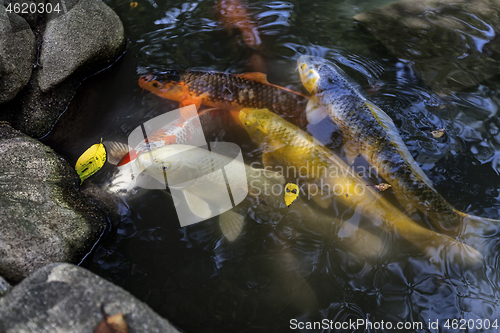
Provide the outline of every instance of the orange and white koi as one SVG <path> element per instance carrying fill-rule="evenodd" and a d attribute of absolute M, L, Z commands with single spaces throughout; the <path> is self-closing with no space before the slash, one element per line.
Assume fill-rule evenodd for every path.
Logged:
<path fill-rule="evenodd" d="M 117 165 L 111 178 L 104 186 L 105 190 L 114 194 L 125 196 L 136 192 L 137 179 L 139 172 L 133 166 L 133 162 L 143 153 L 147 151 L 151 151 L 167 145 L 176 144 L 190 144 L 192 137 L 201 131 L 207 134 L 212 133 L 223 128 L 225 111 L 216 109 L 208 109 L 199 113 L 199 121 L 194 118 L 183 118 L 177 119 L 167 124 L 153 133 L 138 144 L 133 148 L 127 144 L 113 141 L 105 141 L 104 143 L 108 152 L 108 162 Z M 200 124 L 202 128 L 199 128 Z"/>

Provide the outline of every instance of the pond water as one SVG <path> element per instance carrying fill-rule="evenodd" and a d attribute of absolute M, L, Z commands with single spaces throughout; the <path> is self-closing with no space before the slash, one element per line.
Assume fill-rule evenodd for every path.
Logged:
<path fill-rule="evenodd" d="M 268 217 L 248 216 L 243 235 L 232 244 L 223 239 L 216 218 L 181 229 L 171 198 L 162 190 L 145 191 L 135 198 L 118 199 L 120 218 L 83 262 L 83 266 L 123 287 L 185 332 L 289 332 L 292 318 L 302 322 L 327 320 L 341 323 L 363 319 L 375 323 L 392 322 L 422 323 L 423 328 L 408 331 L 453 332 L 444 326 L 447 319 L 495 320 L 500 317 L 499 241 L 499 226 L 494 225 L 482 239 L 488 251 L 481 266 L 469 267 L 450 262 L 434 263 L 403 239 L 389 235 L 384 236 L 365 219 L 358 217 L 357 223 L 382 238 L 386 246 L 367 258 L 358 254 L 344 241 L 340 226 L 333 224 L 328 228 L 314 228 L 306 215 L 291 219 L 278 214 Z M 163 99 L 141 89 L 136 82 L 141 74 L 175 68 L 183 68 L 241 73 L 256 70 L 249 60 L 258 53 L 271 83 L 304 92 L 296 67 L 296 60 L 302 54 L 318 55 L 339 62 L 349 75 L 369 92 L 371 99 L 392 117 L 410 151 L 443 196 L 459 210 L 472 214 L 500 219 L 499 133 L 500 121 L 497 115 L 500 87 L 498 77 L 481 82 L 474 87 L 445 96 L 434 93 L 405 62 L 400 61 L 369 33 L 352 20 L 353 15 L 387 4 L 391 1 L 348 0 L 344 1 L 251 1 L 247 10 L 256 21 L 262 42 L 261 50 L 257 52 L 246 46 L 239 32 L 226 30 L 218 21 L 213 1 L 167 1 L 143 0 L 133 9 L 127 1 L 107 0 L 107 4 L 116 11 L 124 23 L 128 46 L 125 55 L 109 69 L 85 81 L 67 111 L 44 141 L 73 163 L 84 150 L 101 139 L 125 141 L 129 133 L 143 122 L 178 107 L 177 103 Z M 230 126 L 210 135 L 210 139 L 238 143 L 246 162 L 259 161 L 261 153 L 239 126 Z M 338 131 L 327 121 L 307 128 L 323 143 L 338 152 L 341 142 Z M 91 182 L 101 186 L 113 170 L 108 164 Z M 447 128 L 446 136 L 434 138 L 429 131 Z M 355 331 L 350 327 L 343 329 L 318 328 L 314 331 Z M 390 332 L 386 327 L 374 327 L 370 332 Z M 428 327 L 438 319 L 440 328 Z M 477 325 L 467 332 L 481 332 Z"/>

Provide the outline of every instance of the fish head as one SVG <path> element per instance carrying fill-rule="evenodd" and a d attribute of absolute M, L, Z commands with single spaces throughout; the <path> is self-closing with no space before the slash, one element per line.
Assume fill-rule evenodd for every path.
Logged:
<path fill-rule="evenodd" d="M 141 154 L 136 160 L 137 167 L 141 172 L 145 172 L 160 182 L 168 181 L 169 186 L 173 184 L 178 184 L 189 181 L 195 178 L 199 172 L 196 161 L 196 154 L 197 148 L 192 146 L 178 144 L 174 144 L 161 147 Z"/>
<path fill-rule="evenodd" d="M 172 100 L 177 101 L 181 101 L 189 97 L 189 92 L 187 88 L 180 78 L 180 71 L 173 70 L 167 72 L 143 75 L 139 78 L 138 83 L 140 87 L 154 93 L 159 96 Z"/>
<path fill-rule="evenodd" d="M 314 57 L 305 55 L 300 57 L 297 62 L 299 73 L 303 84 L 306 89 L 311 93 L 316 92 L 317 88 L 317 84 L 320 78 L 320 69 L 325 63 Z"/>
<path fill-rule="evenodd" d="M 259 133 L 264 134 L 268 134 L 268 127 L 266 125 L 271 119 L 274 114 L 267 109 L 245 108 L 239 111 L 238 117 L 241 124 L 250 135 L 252 136 Z"/>

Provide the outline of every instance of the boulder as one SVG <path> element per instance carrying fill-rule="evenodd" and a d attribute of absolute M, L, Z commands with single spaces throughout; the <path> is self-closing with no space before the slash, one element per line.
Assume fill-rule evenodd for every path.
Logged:
<path fill-rule="evenodd" d="M 13 4 L 18 4 L 20 9 L 28 8 L 28 10 L 17 13 L 20 16 L 29 24 L 32 29 L 36 27 L 39 22 L 43 21 L 43 17 L 45 16 L 45 12 L 40 10 L 38 6 L 37 10 L 33 11 L 29 9 L 31 4 L 32 9 L 34 5 L 39 6 L 39 4 L 45 4 L 47 0 L 0 0 L 0 5 L 3 4 L 6 8 L 10 4 L 15 5 Z M 22 7 L 26 5 L 28 7 Z"/>
<path fill-rule="evenodd" d="M 437 92 L 446 93 L 475 86 L 480 82 L 496 75 L 500 74 L 500 64 L 497 60 L 500 56 L 500 41 L 498 37 L 500 32 L 500 0 L 403 0 L 373 10 L 356 15 L 354 19 L 360 22 L 398 58 L 413 63 L 423 80 Z"/>
<path fill-rule="evenodd" d="M 6 8 L 0 4 L 0 104 L 8 101 L 14 98 L 17 94 L 28 82 L 32 73 L 33 65 L 36 55 L 36 47 L 35 36 L 31 30 L 29 24 L 21 17 L 12 13 L 7 13 Z"/>
<path fill-rule="evenodd" d="M 80 267 L 68 264 L 51 264 L 39 270 L 12 289 L 10 293 L 0 299 L 0 332 L 11 333 L 26 332 L 49 333 L 85 333 L 94 332 L 95 327 L 104 319 L 100 309 L 102 305 L 106 314 L 110 316 L 122 313 L 127 324 L 129 333 L 141 332 L 148 333 L 173 333 L 178 332 L 168 321 L 160 317 L 146 305 L 119 287 Z"/>
<path fill-rule="evenodd" d="M 66 14 L 53 12 L 49 15 L 47 25 L 43 37 L 40 60 L 42 67 L 38 74 L 38 85 L 42 91 L 46 92 L 60 84 L 72 74 L 78 71 L 88 72 L 87 66 L 95 69 L 96 64 L 108 64 L 116 59 L 123 50 L 124 30 L 122 23 L 114 11 L 100 0 L 66 1 Z M 50 1 L 55 5 L 58 1 Z"/>
<path fill-rule="evenodd" d="M 125 49 L 124 29 L 119 17 L 105 4 L 100 0 L 52 0 L 48 1 L 55 10 L 57 5 L 61 12 L 53 12 L 45 16 L 45 30 L 40 34 L 41 42 L 39 60 L 40 66 L 36 67 L 27 88 L 23 90 L 17 103 L 9 108 L 8 117 L 14 127 L 35 138 L 40 138 L 50 131 L 59 117 L 67 107 L 82 80 L 113 63 Z"/>
<path fill-rule="evenodd" d="M 5 123 L 0 123 L 0 275 L 14 282 L 20 281 L 38 268 L 53 262 L 77 262 L 86 254 L 97 241 L 107 225 L 107 218 L 99 202 L 82 194 L 79 189 L 80 180 L 74 169 L 61 157 L 48 147 L 14 129 Z"/>

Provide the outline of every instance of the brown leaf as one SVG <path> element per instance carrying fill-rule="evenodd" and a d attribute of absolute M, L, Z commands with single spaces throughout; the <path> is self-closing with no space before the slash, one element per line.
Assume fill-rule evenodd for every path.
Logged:
<path fill-rule="evenodd" d="M 104 308 L 104 303 L 101 307 L 101 311 L 104 317 L 103 321 L 96 326 L 94 333 L 128 333 L 128 326 L 126 322 L 122 313 L 117 314 L 113 316 L 109 316 L 105 313 Z"/>
<path fill-rule="evenodd" d="M 374 187 L 380 191 L 384 191 L 391 187 L 391 185 L 386 183 L 380 183 L 382 184 L 374 185 L 372 186 Z"/>
<path fill-rule="evenodd" d="M 431 132 L 432 134 L 435 138 L 439 138 L 443 136 L 446 132 L 446 129 L 442 128 L 444 129 L 441 129 L 434 131 Z"/>

